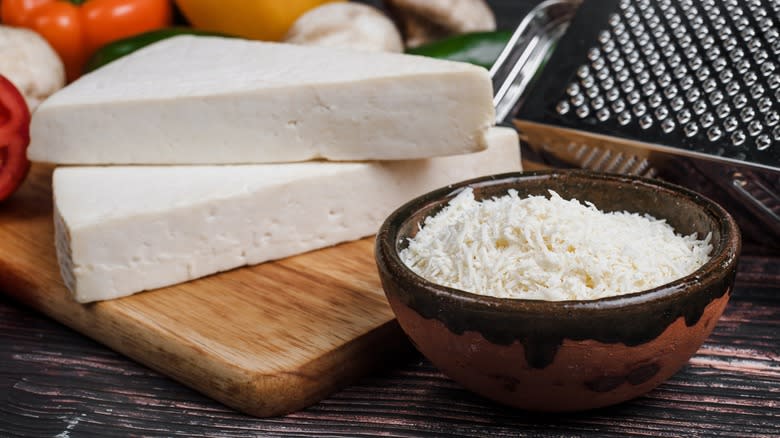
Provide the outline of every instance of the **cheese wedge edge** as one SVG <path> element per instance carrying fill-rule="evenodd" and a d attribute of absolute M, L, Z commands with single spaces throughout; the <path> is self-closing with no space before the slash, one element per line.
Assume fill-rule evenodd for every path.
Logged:
<path fill-rule="evenodd" d="M 394 53 L 373 53 L 214 37 L 179 36 L 148 46 L 80 78 L 43 102 L 32 116 L 29 158 L 33 161 L 77 165 L 142 164 L 238 164 L 289 162 L 319 159 L 346 161 L 414 159 L 474 152 L 485 149 L 484 133 L 494 122 L 491 79 L 486 69 L 468 64 Z"/>
<path fill-rule="evenodd" d="M 492 128 L 486 137 L 491 145 L 487 150 L 474 154 L 408 161 L 351 163 L 296 163 L 271 165 L 142 167 L 64 167 L 56 169 L 53 176 L 55 235 L 57 255 L 65 284 L 78 302 L 107 300 L 183 282 L 230 269 L 282 258 L 372 235 L 389 213 L 413 197 L 450 183 L 489 174 L 521 170 L 517 132 L 508 128 Z"/>

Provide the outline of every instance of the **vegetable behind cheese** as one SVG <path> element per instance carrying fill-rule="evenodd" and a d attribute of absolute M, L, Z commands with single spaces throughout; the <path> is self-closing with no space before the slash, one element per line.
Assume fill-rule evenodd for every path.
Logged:
<path fill-rule="evenodd" d="M 274 41 L 278 41 L 282 39 L 295 20 L 309 10 L 326 3 L 343 0 L 243 0 L 175 0 L 177 5 L 183 14 L 194 27 L 211 31 L 227 33 L 251 39 Z"/>
<path fill-rule="evenodd" d="M 154 30 L 112 42 L 98 49 L 90 58 L 85 67 L 85 73 L 92 71 L 102 66 L 151 44 L 171 37 L 180 35 L 211 36 L 231 37 L 230 35 L 191 28 L 183 27 L 173 27 Z"/>
<path fill-rule="evenodd" d="M 406 53 L 456 61 L 472 63 L 490 69 L 512 36 L 512 31 L 497 31 L 495 32 L 480 32 L 458 35 L 433 42 L 413 48 L 407 49 Z"/>
<path fill-rule="evenodd" d="M 26 150 L 29 143 L 29 136 L 30 114 L 26 101 L 22 95 L 13 84 L 4 76 L 0 75 L 0 201 L 4 200 L 14 193 L 24 180 L 28 172 L 30 165 L 26 155 Z"/>
<path fill-rule="evenodd" d="M 92 53 L 109 42 L 150 30 L 168 26 L 171 20 L 172 8 L 169 0 L 34 0 L 3 0 L 0 4 L 0 11 L 4 23 L 9 25 L 30 28 L 43 36 L 60 56 L 65 65 L 67 80 L 72 81 L 80 76 L 85 63 Z"/>
<path fill-rule="evenodd" d="M 352 3 L 333 3 L 320 6 L 309 11 L 297 19 L 286 35 L 284 41 L 295 44 L 314 45 L 329 47 L 338 47 L 358 50 L 373 51 L 402 52 L 404 47 L 400 33 L 393 22 L 385 14 L 375 7 L 363 4 L 351 2 Z"/>
<path fill-rule="evenodd" d="M 404 36 L 407 47 L 415 47 L 450 36 L 466 33 L 496 31 L 496 21 L 492 10 L 485 0 L 384 0 L 383 2 L 396 21 Z"/>
<path fill-rule="evenodd" d="M 38 34 L 28 29 L 0 25 L 0 74 L 10 80 L 24 96 L 31 112 L 47 97 L 63 87 L 65 83 L 65 73 L 63 64 L 59 57 L 49 44 Z"/>

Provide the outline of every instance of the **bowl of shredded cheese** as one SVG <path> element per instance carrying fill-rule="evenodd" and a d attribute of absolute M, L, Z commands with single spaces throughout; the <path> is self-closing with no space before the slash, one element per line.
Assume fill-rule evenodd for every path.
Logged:
<path fill-rule="evenodd" d="M 726 305 L 734 280 L 741 241 L 738 227 L 728 212 L 711 200 L 684 188 L 655 180 L 582 171 L 557 171 L 497 175 L 468 181 L 428 193 L 405 204 L 388 217 L 377 235 L 376 259 L 386 296 L 401 326 L 418 349 L 440 369 L 468 389 L 505 404 L 536 411 L 577 411 L 618 403 L 646 393 L 680 370 L 711 332 Z"/>

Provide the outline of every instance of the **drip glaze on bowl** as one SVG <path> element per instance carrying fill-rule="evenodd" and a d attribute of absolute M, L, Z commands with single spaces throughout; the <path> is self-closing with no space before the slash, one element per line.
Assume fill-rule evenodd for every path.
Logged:
<path fill-rule="evenodd" d="M 423 195 L 402 206 L 387 218 L 377 235 L 376 259 L 386 296 L 400 324 L 417 348 L 445 373 L 470 390 L 497 401 L 525 409 L 543 411 L 574 411 L 609 405 L 633 398 L 650 390 L 680 370 L 710 334 L 725 307 L 732 290 L 741 243 L 739 230 L 732 217 L 719 205 L 687 189 L 653 180 L 580 171 L 556 171 L 504 174 L 468 181 Z M 465 187 L 472 187 L 478 200 L 503 195 L 513 188 L 522 196 L 547 194 L 550 188 L 564 197 L 590 201 L 602 210 L 647 213 L 666 220 L 679 234 L 697 233 L 700 239 L 712 232 L 710 261 L 689 276 L 646 291 L 589 301 L 550 301 L 494 298 L 442 286 L 421 278 L 404 265 L 398 254 L 428 216 L 434 215 Z"/>

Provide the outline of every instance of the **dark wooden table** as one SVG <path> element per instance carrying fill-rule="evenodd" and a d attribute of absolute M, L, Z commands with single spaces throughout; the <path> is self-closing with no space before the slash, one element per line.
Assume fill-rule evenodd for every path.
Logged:
<path fill-rule="evenodd" d="M 738 285 L 725 313 L 712 335 L 684 369 L 646 396 L 617 406 L 578 414 L 544 415 L 523 412 L 493 404 L 460 388 L 416 353 L 303 411 L 280 418 L 256 419 L 237 413 L 42 316 L 0 297 L 0 436 L 50 437 L 117 436 L 315 436 L 460 436 L 477 437 L 500 436 L 689 436 L 780 437 L 780 257 L 746 257 L 741 262 Z"/>
<path fill-rule="evenodd" d="M 685 368 L 650 394 L 620 405 L 584 413 L 557 415 L 543 415 L 519 411 L 496 405 L 464 390 L 416 354 L 406 357 L 306 410 L 280 418 L 258 419 L 239 414 L 46 318 L 0 296 L 0 437 L 171 436 L 203 437 L 264 436 L 464 436 L 476 437 L 509 436 L 693 436 L 780 437 L 780 255 L 750 247 L 745 252 L 762 255 L 742 257 L 737 288 L 715 331 Z M 512 28 L 534 1 L 524 0 L 498 0 L 493 2 L 501 27 Z"/>

